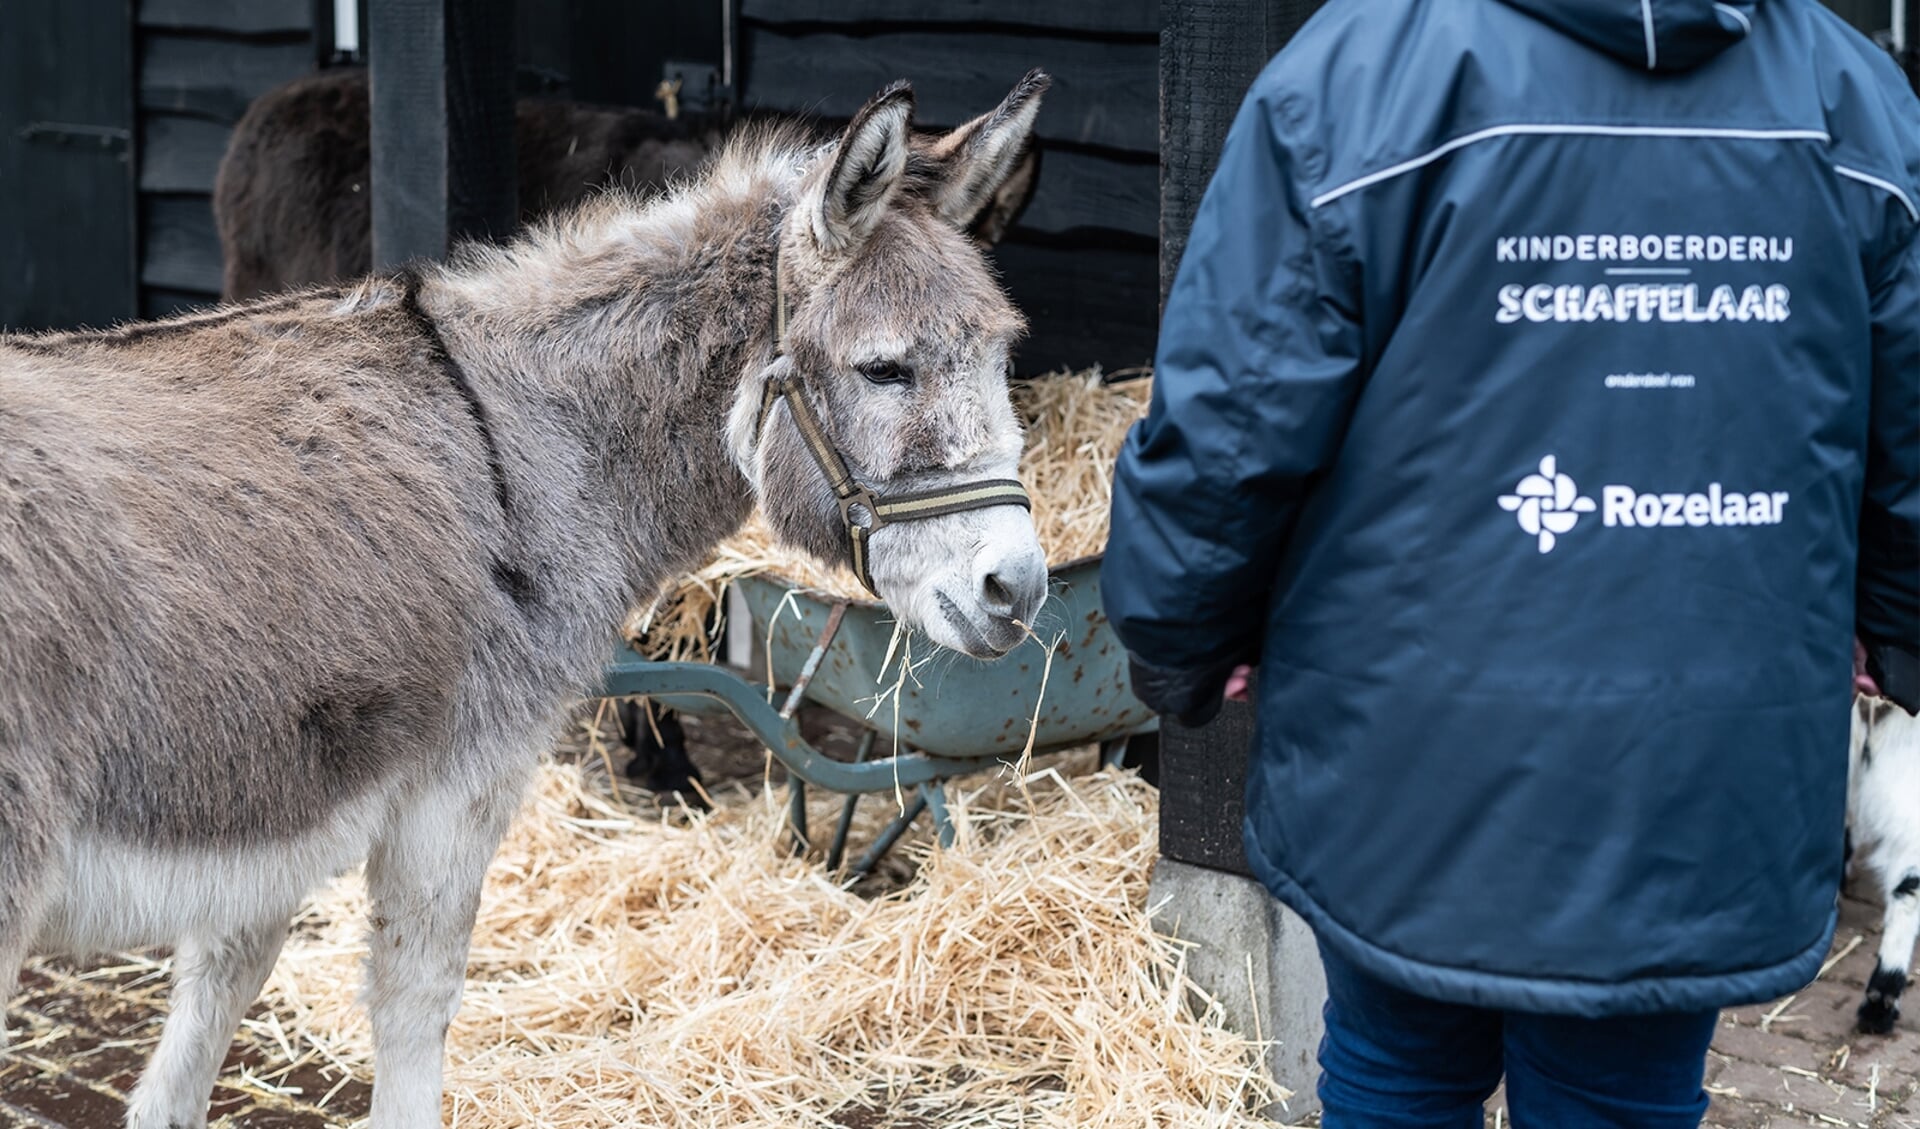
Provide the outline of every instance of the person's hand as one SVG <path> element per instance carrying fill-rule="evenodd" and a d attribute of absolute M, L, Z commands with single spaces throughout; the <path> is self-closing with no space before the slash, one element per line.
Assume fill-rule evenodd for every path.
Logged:
<path fill-rule="evenodd" d="M 1867 674 L 1867 653 L 1861 640 L 1856 636 L 1853 646 L 1853 689 L 1859 694 L 1876 697 L 1881 696 L 1881 689 L 1871 675 Z M 1229 686 L 1229 697 L 1231 697 L 1231 680 Z"/>
<path fill-rule="evenodd" d="M 1228 678 L 1223 694 L 1224 699 L 1228 701 L 1243 702 L 1249 701 L 1249 691 L 1253 667 L 1247 664 L 1242 664 L 1235 667 Z M 1856 661 L 1864 662 L 1864 657 Z M 1856 652 L 1862 655 L 1865 652 Z"/>

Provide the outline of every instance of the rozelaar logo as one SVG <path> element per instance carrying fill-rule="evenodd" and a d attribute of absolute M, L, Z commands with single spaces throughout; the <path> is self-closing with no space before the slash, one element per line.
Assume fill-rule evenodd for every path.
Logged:
<path fill-rule="evenodd" d="M 1514 493 L 1500 496 L 1498 502 L 1503 509 L 1515 513 L 1520 526 L 1526 533 L 1537 536 L 1539 553 L 1549 553 L 1555 546 L 1557 536 L 1573 529 L 1580 514 L 1593 512 L 1596 507 L 1592 498 L 1580 496 L 1576 484 L 1568 475 L 1558 472 L 1555 457 L 1549 454 L 1540 461 L 1538 473 L 1525 476 L 1515 487 Z"/>

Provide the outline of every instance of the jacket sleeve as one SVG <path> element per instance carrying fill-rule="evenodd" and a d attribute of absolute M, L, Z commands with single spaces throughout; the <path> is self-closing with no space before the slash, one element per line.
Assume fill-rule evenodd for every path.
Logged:
<path fill-rule="evenodd" d="M 1163 317 L 1150 413 L 1130 434 L 1116 466 L 1110 538 L 1102 574 L 1105 608 L 1120 638 L 1135 658 L 1135 690 L 1150 707 L 1194 722 L 1210 717 L 1232 666 L 1256 660 L 1280 551 L 1305 494 L 1336 454 L 1361 377 L 1361 339 L 1351 258 L 1321 223 L 1299 181 L 1297 153 L 1279 134 L 1280 117 L 1256 88 L 1238 114 L 1198 213 Z"/>
<path fill-rule="evenodd" d="M 1920 232 L 1912 232 L 1889 274 L 1875 290 L 1873 336 L 1874 364 L 1865 488 L 1861 515 L 1856 615 L 1858 631 L 1868 651 L 1868 668 L 1887 697 L 1912 712 L 1920 712 Z"/>

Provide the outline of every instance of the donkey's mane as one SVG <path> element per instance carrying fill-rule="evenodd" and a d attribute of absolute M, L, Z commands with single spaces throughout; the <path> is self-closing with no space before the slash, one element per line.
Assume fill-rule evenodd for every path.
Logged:
<path fill-rule="evenodd" d="M 716 155 L 687 176 L 654 191 L 615 184 L 531 224 L 506 243 L 467 242 L 455 248 L 444 265 L 422 268 L 438 283 L 481 306 L 498 306 L 486 298 L 517 302 L 536 294 L 541 305 L 593 303 L 593 293 L 629 284 L 630 251 L 642 243 L 674 257 L 700 255 L 704 240 L 722 234 L 712 223 L 716 217 L 738 217 L 743 206 L 762 211 L 790 196 L 802 173 L 824 144 L 807 125 L 789 122 L 750 123 L 732 135 Z M 770 213 L 762 227 L 771 242 L 777 217 Z M 497 285 L 511 278 L 512 287 Z"/>

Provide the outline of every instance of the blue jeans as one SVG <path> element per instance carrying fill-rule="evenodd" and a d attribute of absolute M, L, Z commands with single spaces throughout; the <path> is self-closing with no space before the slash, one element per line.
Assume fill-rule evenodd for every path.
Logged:
<path fill-rule="evenodd" d="M 1441 1003 L 1398 990 L 1367 975 L 1321 946 L 1330 996 L 1325 1011 L 1327 1033 L 1318 1052 L 1322 1073 L 1319 1088 L 1324 1129 L 1483 1129 L 1483 1104 L 1506 1076 L 1507 1104 L 1514 1129 L 1696 1129 L 1709 1104 L 1702 1087 L 1706 1054 L 1717 1024 L 1717 1011 L 1601 1019 L 1525 1014 Z"/>

